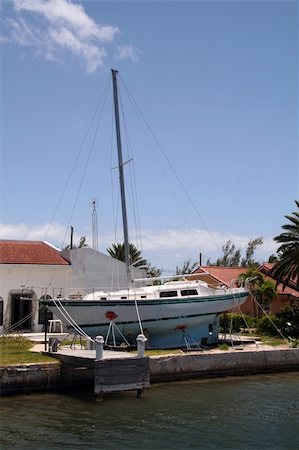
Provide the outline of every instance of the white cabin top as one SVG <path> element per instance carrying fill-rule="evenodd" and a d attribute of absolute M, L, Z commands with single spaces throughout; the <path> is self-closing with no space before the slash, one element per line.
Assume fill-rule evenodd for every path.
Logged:
<path fill-rule="evenodd" d="M 244 291 L 244 288 L 227 288 L 226 286 L 222 288 L 211 288 L 206 282 L 199 280 L 192 281 L 170 281 L 160 285 L 147 286 L 143 287 L 119 290 L 117 291 L 97 291 L 85 296 L 83 300 L 130 300 L 155 299 L 175 297 L 197 297 L 214 295 L 227 293 L 229 291 L 238 293 Z"/>

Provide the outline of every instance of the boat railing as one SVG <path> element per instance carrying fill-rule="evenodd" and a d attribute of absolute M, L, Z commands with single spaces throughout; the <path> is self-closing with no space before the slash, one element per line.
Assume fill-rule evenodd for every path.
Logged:
<path fill-rule="evenodd" d="M 173 275 L 169 276 L 151 277 L 134 279 L 132 283 L 141 282 L 145 282 L 153 284 L 151 283 L 158 281 L 164 282 L 168 280 L 173 280 L 171 281 L 183 279 L 192 278 L 192 282 L 200 278 L 197 278 L 202 275 L 209 275 L 209 273 L 207 272 L 203 272 L 201 273 L 181 274 Z"/>
<path fill-rule="evenodd" d="M 201 280 L 198 275 L 209 275 L 208 271 L 200 274 L 189 274 L 169 276 L 137 279 L 133 280 L 132 288 L 136 290 L 136 299 L 138 296 L 138 290 L 147 287 L 155 285 L 158 292 L 159 292 L 159 284 L 157 285 L 158 279 L 161 283 L 161 289 L 165 290 L 167 280 L 168 281 L 180 280 L 183 284 L 185 281 L 185 288 L 188 288 L 188 284 L 194 286 L 194 282 L 199 281 L 204 281 L 207 287 L 214 291 L 231 289 L 240 287 L 244 287 L 248 289 L 248 283 L 253 279 L 242 280 L 238 278 L 232 279 L 229 285 L 222 283 L 211 283 L 206 280 Z M 66 298 L 74 300 L 83 300 L 86 296 L 100 291 L 104 297 L 114 291 L 127 291 L 129 295 L 130 289 L 126 286 L 109 286 L 105 287 L 101 286 L 102 287 L 83 288 L 81 287 L 69 289 L 55 288 L 53 287 L 47 291 L 47 298 Z M 40 296 L 41 300 L 46 296 Z M 132 298 L 132 291 L 129 297 Z"/>
<path fill-rule="evenodd" d="M 238 288 L 242 287 L 246 289 L 248 289 L 248 287 L 250 283 L 254 278 L 252 277 L 244 279 L 238 278 L 232 279 L 229 286 L 230 289 L 234 288 Z"/>

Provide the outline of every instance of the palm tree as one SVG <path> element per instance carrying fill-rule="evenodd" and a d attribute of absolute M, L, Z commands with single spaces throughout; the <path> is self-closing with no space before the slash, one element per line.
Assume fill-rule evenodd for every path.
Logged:
<path fill-rule="evenodd" d="M 298 210 L 292 213 L 292 215 L 287 215 L 284 217 L 291 222 L 281 226 L 286 231 L 275 237 L 273 240 L 281 244 L 277 251 L 279 259 L 272 270 L 272 274 L 274 275 L 278 282 L 283 284 L 283 289 L 290 281 L 294 282 L 299 290 L 299 201 L 295 201 Z"/>
<path fill-rule="evenodd" d="M 264 305 L 271 302 L 275 299 L 276 295 L 275 283 L 270 280 L 266 279 L 256 268 L 252 267 L 245 272 L 239 275 L 240 280 L 245 280 L 249 278 L 251 279 L 250 284 L 250 290 L 252 294 L 253 300 L 254 315 L 257 317 L 256 305 L 254 299 L 257 299 L 258 303 Z"/>
<path fill-rule="evenodd" d="M 259 303 L 263 305 L 264 309 L 267 309 L 266 306 L 267 305 L 273 301 L 276 297 L 276 293 L 275 284 L 272 280 L 269 280 L 265 279 L 261 286 L 256 290 L 255 294 Z"/>
<path fill-rule="evenodd" d="M 129 249 L 130 265 L 143 269 L 147 270 L 148 268 L 148 262 L 144 259 L 143 258 L 140 251 L 135 247 L 135 245 L 130 243 L 129 245 Z M 109 255 L 114 258 L 119 260 L 125 262 L 125 250 L 124 243 L 113 243 L 110 247 L 106 249 Z"/>

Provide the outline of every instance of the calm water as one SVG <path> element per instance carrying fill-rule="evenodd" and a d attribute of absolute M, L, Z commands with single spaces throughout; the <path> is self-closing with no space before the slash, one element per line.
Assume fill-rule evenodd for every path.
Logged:
<path fill-rule="evenodd" d="M 138 400 L 133 392 L 106 396 L 103 402 L 95 402 L 91 392 L 76 392 L 61 394 L 37 394 L 1 399 L 1 450 L 12 449 L 42 449 L 84 449 L 88 450 L 99 449 L 220 449 L 255 449 L 260 450 L 299 449 L 299 425 L 298 421 L 299 377 L 298 373 L 286 373 L 258 376 L 203 380 L 152 385 L 143 398 Z"/>

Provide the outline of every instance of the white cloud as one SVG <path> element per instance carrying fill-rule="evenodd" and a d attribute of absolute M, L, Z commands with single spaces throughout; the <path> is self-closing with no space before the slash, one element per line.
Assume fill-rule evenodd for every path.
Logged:
<path fill-rule="evenodd" d="M 0 224 L 0 238 L 10 240 L 46 240 L 53 244 L 57 245 L 62 243 L 65 235 L 65 226 L 55 223 L 50 226 L 48 223 L 42 224 L 30 225 L 23 223 L 16 224 Z"/>
<path fill-rule="evenodd" d="M 230 239 L 237 249 L 245 250 L 250 239 L 256 238 L 258 236 L 251 236 L 232 234 L 216 231 L 209 233 L 205 230 L 195 229 L 191 230 L 180 230 L 169 229 L 165 230 L 146 230 L 142 232 L 142 242 L 144 251 L 171 250 L 177 250 L 181 249 L 190 250 L 195 250 L 209 252 L 216 252 L 220 254 L 222 252 L 221 247 Z M 272 238 L 265 238 L 262 246 L 258 247 L 260 252 L 270 254 L 276 252 L 276 244 L 274 243 Z"/>
<path fill-rule="evenodd" d="M 134 47 L 131 45 L 127 45 L 123 46 L 118 46 L 117 49 L 117 53 L 115 57 L 116 61 L 117 60 L 131 59 L 133 62 L 137 62 L 139 59 L 139 57 L 142 52 L 138 49 Z"/>
<path fill-rule="evenodd" d="M 61 51 L 68 50 L 75 55 L 79 57 L 82 56 L 86 63 L 86 68 L 89 73 L 94 72 L 97 68 L 103 64 L 103 60 L 106 55 L 106 51 L 104 49 L 92 44 L 83 42 L 76 37 L 73 32 L 68 29 L 63 27 L 59 30 L 49 30 L 49 35 L 51 38 L 52 44 L 55 43 L 56 44 L 55 48 L 60 47 Z M 51 56 L 53 54 L 50 52 Z M 54 48 L 54 45 L 51 46 Z"/>
<path fill-rule="evenodd" d="M 17 12 L 24 11 L 38 14 L 45 18 L 52 26 L 60 27 L 61 26 L 68 26 L 78 33 L 78 35 L 85 39 L 88 38 L 95 38 L 100 41 L 105 42 L 113 41 L 115 34 L 119 32 L 118 28 L 114 26 L 96 24 L 85 12 L 83 6 L 78 4 L 74 4 L 67 0 L 13 0 L 14 7 Z"/>
<path fill-rule="evenodd" d="M 162 267 L 167 272 L 171 272 L 175 273 L 176 266 L 182 266 L 183 262 L 189 259 L 196 261 L 199 257 L 199 251 L 203 256 L 203 266 L 209 257 L 214 262 L 222 253 L 221 247 L 230 239 L 235 245 L 236 249 L 240 247 L 243 258 L 248 242 L 253 238 L 258 236 L 251 236 L 232 234 L 228 236 L 226 232 L 212 231 L 213 240 L 205 230 L 194 229 L 191 236 L 189 230 L 168 229 L 162 230 L 152 230 L 148 229 L 141 231 L 142 241 L 142 249 L 139 242 L 134 242 L 134 238 L 130 241 L 143 251 L 142 252 L 146 258 L 158 267 Z M 61 248 L 69 244 L 70 236 L 69 230 L 66 230 L 65 226 L 57 223 L 52 224 L 50 227 L 48 223 L 43 224 L 29 225 L 22 223 L 17 224 L 0 224 L 0 239 L 33 240 L 45 240 L 51 244 Z M 256 249 L 255 258 L 261 262 L 266 261 L 272 253 L 276 253 L 277 246 L 274 242 L 272 238 L 264 238 L 264 244 Z M 106 249 L 113 243 L 115 238 L 113 233 L 108 232 L 99 236 L 100 251 L 106 254 Z M 92 238 L 88 231 L 77 229 L 73 239 L 74 243 L 78 244 L 81 236 L 86 236 L 86 241 L 88 245 L 92 246 Z M 121 232 L 116 234 L 121 236 Z M 121 241 L 122 237 L 117 240 Z"/>
<path fill-rule="evenodd" d="M 17 19 L 19 20 L 9 19 L 8 18 L 7 22 L 10 28 L 11 37 L 13 41 L 21 46 L 38 46 L 40 42 L 40 37 L 34 33 L 36 32 L 27 25 L 26 21 L 21 18 Z"/>
<path fill-rule="evenodd" d="M 111 25 L 101 25 L 88 16 L 82 5 L 73 3 L 68 0 L 13 0 L 14 9 L 12 12 L 13 16 L 7 18 L 6 22 L 8 29 L 8 37 L 2 37 L 0 42 L 10 41 L 22 47 L 32 48 L 37 56 L 53 61 L 62 60 L 68 55 L 75 59 L 85 66 L 87 72 L 92 73 L 102 66 L 107 55 L 107 45 L 115 40 L 119 32 L 119 27 Z"/>

